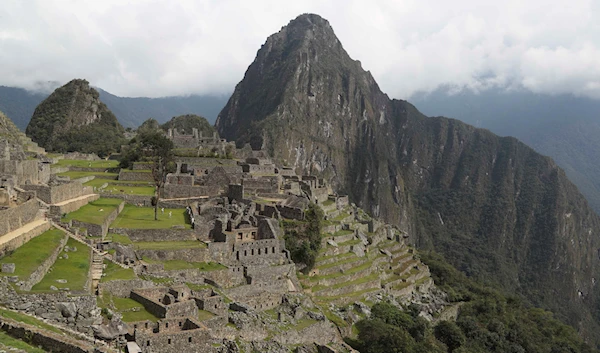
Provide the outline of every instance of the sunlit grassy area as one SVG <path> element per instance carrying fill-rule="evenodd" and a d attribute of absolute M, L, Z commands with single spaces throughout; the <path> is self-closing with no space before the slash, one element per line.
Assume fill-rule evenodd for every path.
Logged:
<path fill-rule="evenodd" d="M 205 248 L 208 246 L 204 243 L 196 240 L 192 240 L 190 241 L 170 241 L 148 242 L 137 242 L 133 243 L 135 248 L 141 250 L 175 250 L 195 248 Z"/>
<path fill-rule="evenodd" d="M 108 233 L 106 237 L 104 238 L 108 241 L 110 241 L 118 243 L 128 245 L 126 244 L 131 244 L 133 243 L 127 235 L 120 234 L 114 233 Z"/>
<path fill-rule="evenodd" d="M 80 220 L 78 221 L 94 224 L 102 224 L 108 215 L 123 201 L 121 199 L 103 198 L 98 199 L 98 200 L 91 202 L 77 210 L 68 214 L 60 220 L 67 223 L 70 219 Z"/>
<path fill-rule="evenodd" d="M 87 281 L 91 257 L 89 248 L 82 244 L 70 238 L 66 244 L 71 248 L 76 247 L 78 251 L 61 252 L 61 256 L 68 255 L 68 259 L 57 259 L 55 263 L 41 281 L 32 288 L 33 291 L 39 290 L 44 291 L 50 290 L 50 286 L 54 286 L 58 288 L 68 288 L 71 290 L 85 290 L 84 286 Z M 60 283 L 56 281 L 59 279 L 66 279 L 68 283 Z"/>
<path fill-rule="evenodd" d="M 102 193 L 109 193 L 117 195 L 120 194 L 138 195 L 147 196 L 153 196 L 155 193 L 155 188 L 152 186 L 127 186 L 109 183 L 107 187 L 101 190 Z"/>
<path fill-rule="evenodd" d="M 67 176 L 71 178 L 72 180 L 89 176 L 95 176 L 96 178 L 100 178 L 108 180 L 113 180 L 117 179 L 118 175 L 119 174 L 113 173 L 90 172 L 86 171 L 67 171 L 69 172 L 65 172 L 56 174 L 56 175 L 61 176 Z"/>
<path fill-rule="evenodd" d="M 107 307 L 122 313 L 124 322 L 131 322 L 147 320 L 155 322 L 159 320 L 144 308 L 143 305 L 130 298 L 123 298 L 115 297 L 107 293 L 98 299 L 98 307 L 105 308 Z"/>
<path fill-rule="evenodd" d="M 111 225 L 112 228 L 146 229 L 165 229 L 170 228 L 175 225 L 181 225 L 190 230 L 191 226 L 186 219 L 185 209 L 164 209 L 164 214 L 159 208 L 158 213 L 158 220 L 154 220 L 154 208 L 150 207 L 139 207 L 132 205 L 125 205 L 125 207 L 116 220 Z"/>
<path fill-rule="evenodd" d="M 124 280 L 135 279 L 136 277 L 135 273 L 134 273 L 133 269 L 129 268 L 123 268 L 117 265 L 110 261 L 105 260 L 104 263 L 106 266 L 104 270 L 104 275 L 99 282 L 106 282 L 114 280 Z"/>
<path fill-rule="evenodd" d="M 115 160 L 98 160 L 94 161 L 82 160 L 75 160 L 61 159 L 54 165 L 61 166 L 69 166 L 87 168 L 114 168 L 118 167 L 119 162 Z"/>
<path fill-rule="evenodd" d="M 15 272 L 12 274 L 0 272 L 0 275 L 18 276 L 22 280 L 27 279 L 56 249 L 60 244 L 61 239 L 65 236 L 64 232 L 57 229 L 51 229 L 36 237 L 17 249 L 11 254 L 1 259 L 0 258 L 0 263 L 15 263 Z"/>
<path fill-rule="evenodd" d="M 8 348 L 8 352 L 12 351 L 11 349 L 19 350 L 19 352 L 24 351 L 28 353 L 45 353 L 45 351 L 39 348 L 33 346 L 21 340 L 12 337 L 0 330 L 0 352 L 4 352 L 2 344 L 3 345 Z"/>

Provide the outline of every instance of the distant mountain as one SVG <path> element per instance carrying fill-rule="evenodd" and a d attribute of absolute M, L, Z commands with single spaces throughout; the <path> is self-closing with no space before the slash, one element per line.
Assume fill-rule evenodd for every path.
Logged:
<path fill-rule="evenodd" d="M 119 97 L 111 94 L 99 88 L 100 97 L 115 114 L 120 122 L 126 127 L 137 127 L 149 118 L 155 118 L 159 123 L 163 123 L 176 116 L 191 114 L 199 115 L 204 117 L 213 125 L 219 112 L 223 107 L 227 100 L 227 96 L 203 96 L 195 95 L 176 97 L 146 98 L 135 98 Z"/>
<path fill-rule="evenodd" d="M 176 97 L 146 98 L 129 98 L 116 96 L 96 87 L 100 94 L 100 98 L 115 115 L 121 124 L 126 127 L 136 127 L 152 116 L 162 124 L 175 116 L 190 114 L 196 114 L 205 117 L 211 124 L 215 122 L 218 113 L 227 101 L 227 96 L 203 96 L 195 95 Z M 0 110 L 10 117 L 18 128 L 24 131 L 35 109 L 50 93 L 29 91 L 21 88 L 0 86 Z"/>
<path fill-rule="evenodd" d="M 471 277 L 491 283 L 509 292 L 522 295 L 529 302 L 552 310 L 596 344 L 600 341 L 600 289 L 596 285 L 600 272 L 599 248 L 600 219 L 557 164 L 512 137 L 501 137 L 454 119 L 426 117 L 407 101 L 390 99 L 380 88 L 370 73 L 348 55 L 327 21 L 317 15 L 305 14 L 297 18 L 266 40 L 216 121 L 216 127 L 220 135 L 241 145 L 247 143 L 266 150 L 278 161 L 295 169 L 297 173 L 325 177 L 336 191 L 348 195 L 352 201 L 372 214 L 398 226 L 410 241 L 423 249 L 432 249 L 444 254 L 451 263 Z"/>
<path fill-rule="evenodd" d="M 114 115 L 99 98 L 99 94 L 94 88 L 90 87 L 88 81 L 80 79 L 75 79 L 63 86 L 58 88 L 37 106 L 31 119 L 26 129 L 26 134 L 35 142 L 50 152 L 58 152 L 62 153 L 76 151 L 86 153 L 95 153 L 104 156 L 118 151 L 121 145 L 125 143 L 124 130 Z"/>
<path fill-rule="evenodd" d="M 574 182 L 587 199 L 596 212 L 600 214 L 600 164 L 596 162 L 600 159 L 600 101 L 587 98 L 568 95 L 551 96 L 523 91 L 508 92 L 498 89 L 485 91 L 478 94 L 468 91 L 452 95 L 447 93 L 447 89 L 441 88 L 429 94 L 415 94 L 410 100 L 425 114 L 431 116 L 445 116 L 458 119 L 478 127 L 486 128 L 497 134 L 517 137 L 541 153 L 550 156 L 565 170 L 570 180 Z"/>

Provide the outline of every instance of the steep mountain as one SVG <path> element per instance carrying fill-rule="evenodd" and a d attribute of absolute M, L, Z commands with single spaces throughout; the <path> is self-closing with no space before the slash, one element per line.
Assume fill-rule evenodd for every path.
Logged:
<path fill-rule="evenodd" d="M 489 129 L 497 134 L 515 136 L 543 154 L 552 157 L 584 195 L 596 212 L 600 214 L 600 167 L 595 161 L 600 158 L 600 121 L 600 100 L 568 95 L 551 96 L 524 91 L 507 91 L 500 89 L 492 89 L 477 93 L 467 90 L 450 95 L 448 87 L 444 87 L 427 94 L 415 94 L 410 100 L 427 115 L 446 115 L 477 126 Z"/>
<path fill-rule="evenodd" d="M 440 117 L 428 118 L 406 101 L 389 99 L 380 89 L 370 73 L 349 57 L 327 21 L 316 15 L 306 14 L 300 16 L 267 39 L 217 119 L 216 126 L 220 135 L 241 145 L 249 143 L 255 148 L 264 148 L 280 161 L 295 168 L 298 172 L 320 175 L 330 180 L 337 192 L 349 194 L 351 200 L 373 214 L 399 226 L 414 243 L 425 249 L 434 249 L 442 253 L 457 267 L 472 277 L 520 294 L 530 302 L 552 310 L 597 343 L 599 291 L 595 284 L 599 276 L 600 220 L 562 170 L 551 160 L 512 137 L 500 137 L 456 120 Z"/>
<path fill-rule="evenodd" d="M 57 89 L 37 107 L 26 130 L 26 134 L 47 150 L 53 152 L 66 152 L 75 151 L 105 155 L 117 151 L 124 142 L 123 128 L 119 123 L 114 115 L 99 98 L 99 94 L 95 89 L 91 88 L 86 80 L 76 79 Z"/>
<path fill-rule="evenodd" d="M 120 123 L 126 127 L 136 127 L 152 116 L 160 122 L 166 122 L 172 117 L 187 114 L 197 114 L 205 117 L 213 124 L 219 112 L 226 103 L 227 97 L 223 96 L 195 95 L 153 98 L 137 97 L 139 98 L 119 97 L 101 89 L 95 88 L 100 93 L 100 98 L 114 114 Z M 25 130 L 37 106 L 49 95 L 41 91 L 30 91 L 20 88 L 14 87 L 0 86 L 0 109 L 10 116 L 18 128 Z"/>

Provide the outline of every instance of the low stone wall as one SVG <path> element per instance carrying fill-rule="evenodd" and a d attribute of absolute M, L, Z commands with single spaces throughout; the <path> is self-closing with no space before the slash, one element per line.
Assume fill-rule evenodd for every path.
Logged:
<path fill-rule="evenodd" d="M 54 174 L 64 173 L 69 171 L 71 169 L 68 167 L 51 167 L 51 173 Z"/>
<path fill-rule="evenodd" d="M 72 182 L 49 187 L 45 185 L 22 185 L 22 189 L 29 191 L 35 191 L 38 198 L 48 204 L 54 204 L 85 195 L 93 193 L 93 188 L 88 186 L 84 186 L 80 183 L 76 182 Z"/>
<path fill-rule="evenodd" d="M 364 290 L 372 288 L 380 288 L 382 282 L 378 279 L 375 280 L 356 284 L 349 285 L 339 288 L 331 289 L 333 288 L 327 288 L 316 292 L 313 294 L 320 296 L 329 296 L 333 297 L 346 294 Z"/>
<path fill-rule="evenodd" d="M 102 352 L 108 352 L 107 348 L 98 349 L 93 347 L 92 344 L 47 331 L 43 331 L 33 326 L 17 322 L 6 318 L 0 317 L 0 329 L 12 337 L 17 338 L 29 343 L 34 346 L 38 347 L 42 347 L 45 351 L 50 352 L 79 353 Z"/>
<path fill-rule="evenodd" d="M 112 233 L 124 234 L 128 235 L 131 240 L 135 242 L 142 241 L 173 241 L 196 240 L 196 235 L 194 230 L 188 229 L 138 229 L 116 228 L 111 228 L 108 230 Z"/>
<path fill-rule="evenodd" d="M 31 199 L 20 205 L 0 211 L 0 235 L 3 235 L 15 230 L 34 220 L 39 208 L 39 204 L 37 200 Z"/>
<path fill-rule="evenodd" d="M 165 318 L 166 314 L 166 306 L 155 302 L 138 293 L 135 290 L 130 293 L 130 298 L 134 300 L 143 305 L 146 310 L 155 316 L 159 318 Z"/>
<path fill-rule="evenodd" d="M 202 197 L 200 196 L 217 196 L 221 190 L 217 187 L 213 186 L 195 186 L 187 185 L 169 184 L 165 184 L 163 191 L 163 197 L 168 199 L 177 198 Z"/>
<path fill-rule="evenodd" d="M 207 248 L 194 248 L 190 249 L 166 250 L 135 250 L 139 257 L 146 258 L 150 260 L 162 261 L 175 260 L 183 260 L 189 262 L 206 262 L 211 261 L 209 252 Z"/>
<path fill-rule="evenodd" d="M 48 258 L 44 260 L 32 274 L 25 280 L 23 285 L 21 285 L 20 289 L 26 291 L 30 291 L 33 286 L 41 281 L 49 269 L 54 263 L 58 257 L 63 248 L 66 244 L 69 236 L 65 234 L 59 245 L 51 254 Z"/>
<path fill-rule="evenodd" d="M 45 222 L 39 226 L 5 243 L 0 247 L 0 257 L 2 257 L 9 252 L 13 251 L 21 246 L 33 238 L 38 236 L 44 232 L 51 228 L 51 224 L 49 222 Z"/>
<path fill-rule="evenodd" d="M 213 344 L 222 344 L 222 341 L 211 337 L 210 332 L 204 329 L 191 330 L 168 333 L 161 333 L 157 334 L 149 333 L 142 333 L 136 334 L 136 341 L 141 349 L 146 353 L 180 353 L 185 352 L 208 353 L 212 353 L 216 351 Z"/>
<path fill-rule="evenodd" d="M 127 203 L 133 205 L 141 205 L 145 207 L 151 207 L 152 203 L 151 202 L 152 196 L 147 196 L 137 195 L 114 193 L 102 192 L 102 198 L 116 198 L 121 199 Z"/>
<path fill-rule="evenodd" d="M 70 227 L 85 228 L 87 229 L 87 234 L 91 236 L 104 236 L 108 233 L 110 224 L 118 217 L 119 213 L 123 210 L 125 203 L 121 202 L 106 218 L 101 225 L 83 222 L 76 220 L 70 220 Z"/>
<path fill-rule="evenodd" d="M 54 205 L 50 205 L 49 212 L 49 216 L 55 221 L 59 221 L 63 214 L 69 213 L 77 210 L 90 202 L 97 200 L 101 196 L 97 194 L 90 194 L 85 198 L 75 200 L 63 205 L 59 206 Z"/>
<path fill-rule="evenodd" d="M 138 279 L 133 279 L 131 280 L 115 280 L 107 282 L 103 282 L 99 283 L 98 288 L 99 294 L 101 297 L 104 292 L 109 293 L 116 297 L 125 298 L 129 298 L 132 290 L 137 289 L 141 289 L 157 287 L 156 286 L 155 282 Z"/>
<path fill-rule="evenodd" d="M 131 181 L 147 181 L 151 182 L 154 180 L 151 172 L 129 171 L 120 170 L 118 180 Z"/>

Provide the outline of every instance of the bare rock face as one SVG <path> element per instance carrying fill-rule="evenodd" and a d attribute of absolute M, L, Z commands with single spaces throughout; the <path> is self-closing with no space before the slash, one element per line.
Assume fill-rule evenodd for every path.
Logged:
<path fill-rule="evenodd" d="M 86 153 L 95 153 L 102 156 L 117 150 L 124 138 L 124 130 L 114 115 L 99 98 L 99 94 L 86 80 L 76 79 L 57 89 L 37 107 L 26 130 L 27 135 L 35 142 L 49 151 L 62 152 L 76 151 Z"/>
<path fill-rule="evenodd" d="M 380 89 L 370 73 L 349 57 L 326 20 L 316 15 L 306 14 L 298 17 L 267 39 L 217 119 L 216 126 L 221 137 L 236 141 L 240 147 L 249 142 L 253 148 L 265 148 L 277 161 L 295 168 L 297 173 L 317 175 L 328 179 L 337 192 L 349 195 L 350 200 L 373 215 L 398 226 L 415 245 L 443 253 L 456 267 L 481 280 L 494 280 L 502 287 L 522 294 L 533 304 L 552 310 L 586 335 L 600 342 L 599 318 L 592 314 L 600 302 L 600 291 L 596 285 L 600 272 L 600 220 L 562 170 L 549 158 L 542 156 L 514 138 L 498 136 L 455 120 L 441 117 L 428 118 L 406 101 L 390 99 Z"/>

